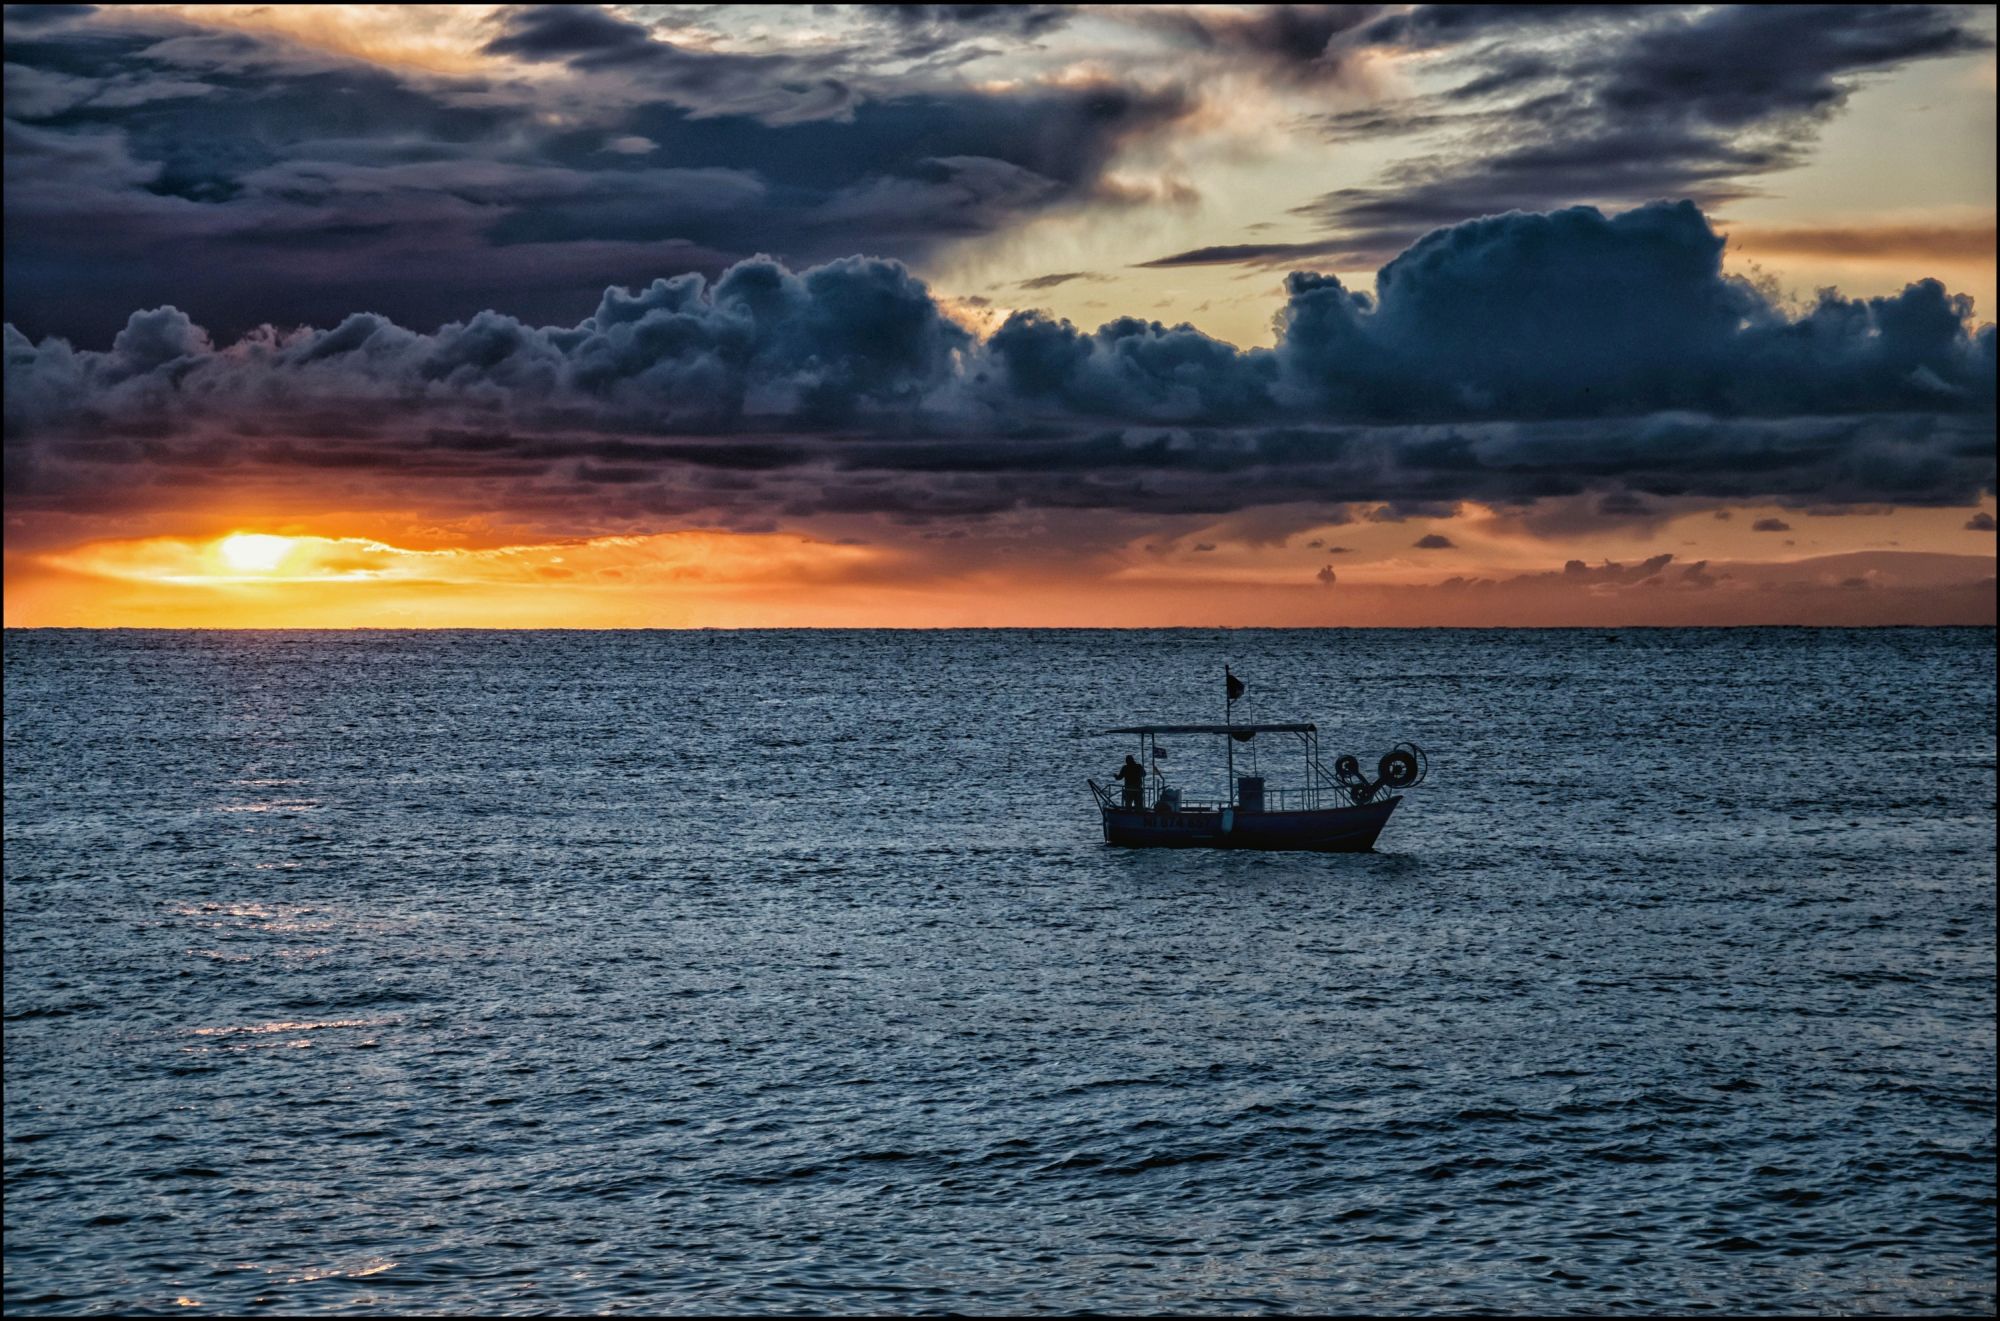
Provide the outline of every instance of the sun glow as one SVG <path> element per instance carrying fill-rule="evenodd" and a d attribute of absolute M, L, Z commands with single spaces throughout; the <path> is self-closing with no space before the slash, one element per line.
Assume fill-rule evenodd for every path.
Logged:
<path fill-rule="evenodd" d="M 689 531 L 471 548 L 411 549 L 368 538 L 238 532 L 215 540 L 162 537 L 84 543 L 64 550 L 8 557 L 6 603 L 9 628 L 41 620 L 64 626 L 94 626 L 110 619 L 143 619 L 148 627 L 663 627 L 784 623 L 794 602 L 897 577 L 899 559 L 880 548 L 788 534 Z"/>
<path fill-rule="evenodd" d="M 297 539 L 266 534 L 238 533 L 226 537 L 217 544 L 217 552 L 229 568 L 240 573 L 270 573 L 276 571 L 296 546 Z"/>
<path fill-rule="evenodd" d="M 99 21 L 155 22 L 162 13 L 204 27 L 283 37 L 310 48 L 396 67 L 414 68 L 445 75 L 464 75 L 490 71 L 505 62 L 485 52 L 482 45 L 492 37 L 486 26 L 497 6 L 476 4 L 441 6 L 394 4 L 353 4 L 336 6 L 217 4 L 164 4 L 140 8 L 99 10 Z"/>

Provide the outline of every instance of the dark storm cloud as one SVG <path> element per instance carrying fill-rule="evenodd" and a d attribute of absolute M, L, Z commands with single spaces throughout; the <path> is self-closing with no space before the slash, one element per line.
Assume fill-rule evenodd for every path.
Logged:
<path fill-rule="evenodd" d="M 1093 272 L 1074 271 L 1048 274 L 1020 281 L 1015 287 L 1026 291 L 1035 291 L 1058 287 L 1064 284 L 1076 281 L 1095 282 L 1102 282 L 1110 278 Z"/>
<path fill-rule="evenodd" d="M 1756 520 L 1752 525 L 1752 532 L 1788 532 L 1792 530 L 1791 525 L 1778 518 L 1768 517 Z"/>
<path fill-rule="evenodd" d="M 488 52 L 521 56 L 532 60 L 603 61 L 621 62 L 642 57 L 646 49 L 654 45 L 646 27 L 620 18 L 592 5 L 523 6 L 500 16 L 505 32 L 487 43 Z"/>
<path fill-rule="evenodd" d="M 1247 61 L 1286 80 L 1304 84 L 1348 78 L 1358 47 L 1341 39 L 1354 37 L 1384 11 L 1380 5 L 1273 4 L 1229 9 L 1167 6 L 1137 11 L 1139 20 L 1176 35 L 1206 51 Z"/>
<path fill-rule="evenodd" d="M 1137 263 L 1137 267 L 1164 269 L 1188 266 L 1229 265 L 1240 264 L 1267 267 L 1328 260 L 1338 263 L 1355 251 L 1355 245 L 1345 240 L 1254 243 L 1206 246 Z"/>
<path fill-rule="evenodd" d="M 4 22 L 9 29 L 31 30 L 58 25 L 89 16 L 97 11 L 98 7 L 93 5 L 48 3 L 44 4 L 13 4 L 4 6 Z"/>
<path fill-rule="evenodd" d="M 1422 537 L 1413 544 L 1413 548 L 1430 550 L 1437 549 L 1453 549 L 1456 545 L 1447 537 L 1440 534 L 1429 534 Z"/>
<path fill-rule="evenodd" d="M 1562 199 L 1583 196 L 1633 202 L 1682 195 L 1712 206 L 1746 196 L 1744 179 L 1802 164 L 1806 145 L 1794 138 L 1752 142 L 1652 125 L 1641 127 L 1611 125 L 1572 135 L 1558 127 L 1569 112 L 1558 111 L 1540 129 L 1527 117 L 1525 145 L 1463 162 L 1420 157 L 1400 166 L 1388 184 L 1335 190 L 1293 211 L 1337 232 L 1328 245 L 1363 258 L 1393 253 L 1427 230 L 1483 213 L 1504 210 L 1540 210 Z"/>
<path fill-rule="evenodd" d="M 971 33 L 989 33 L 1030 38 L 1046 34 L 1066 24 L 1075 14 L 1075 6 L 1058 4 L 911 4 L 867 4 L 858 6 L 861 10 L 893 21 L 906 28 L 948 28 Z"/>
<path fill-rule="evenodd" d="M 1556 417 L 1682 409 L 1721 415 L 1992 407 L 1992 335 L 1970 338 L 1962 325 L 1971 307 L 1930 280 L 1889 299 L 1827 300 L 1794 322 L 1747 285 L 1721 275 L 1722 240 L 1690 203 L 1652 205 L 1609 218 L 1591 208 L 1487 218 L 1432 232 L 1381 270 L 1373 300 L 1328 276 L 1292 275 L 1277 354 L 1289 389 L 1334 411 L 1382 417 L 1438 415 Z"/>
<path fill-rule="evenodd" d="M 495 19 L 503 31 L 485 45 L 486 52 L 538 62 L 557 62 L 582 73 L 611 73 L 698 115 L 743 114 L 772 124 L 846 116 L 858 97 L 841 73 L 851 65 L 851 53 L 837 48 L 814 54 L 767 55 L 691 49 L 654 37 L 647 27 L 591 5 L 543 5 L 504 10 Z"/>
<path fill-rule="evenodd" d="M 1442 145 L 1402 158 L 1372 185 L 1335 190 L 1294 211 L 1326 228 L 1324 237 L 1291 245 L 1248 244 L 1172 254 L 1148 264 L 1272 264 L 1317 254 L 1350 261 L 1387 259 L 1429 228 L 1510 209 L 1541 210 L 1579 200 L 1625 205 L 1676 196 L 1713 206 L 1749 195 L 1759 177 L 1803 164 L 1823 123 L 1842 106 L 1862 75 L 1988 47 L 1964 10 L 1928 5 L 1751 6 L 1700 9 L 1579 6 L 1430 6 L 1374 20 L 1348 38 L 1359 46 L 1434 50 L 1466 70 L 1464 81 L 1435 96 L 1325 115 L 1320 127 L 1334 141 L 1446 132 Z"/>
<path fill-rule="evenodd" d="M 489 307 L 538 321 L 575 321 L 605 287 L 681 270 L 716 275 L 736 260 L 768 250 L 802 266 L 864 249 L 907 259 L 1057 207 L 1104 203 L 1111 161 L 1125 144 L 1166 133 L 1195 103 L 1173 87 L 1138 90 L 1107 82 L 998 90 L 875 81 L 865 97 L 841 73 L 861 52 L 751 56 L 677 47 L 602 9 L 504 11 L 490 43 L 496 53 L 568 66 L 576 86 L 409 75 L 249 34 L 198 29 L 161 15 L 8 31 L 7 318 L 28 333 L 105 344 L 133 307 L 172 303 L 223 335 L 264 323 L 328 323 L 361 306 L 426 327 Z"/>
<path fill-rule="evenodd" d="M 1483 4 L 1433 4 L 1412 6 L 1407 12 L 1387 15 L 1370 22 L 1356 34 L 1364 44 L 1424 49 L 1492 36 L 1520 36 L 1563 25 L 1580 18 L 1596 21 L 1632 21 L 1642 18 L 1657 7 L 1640 5 L 1618 6 L 1608 15 L 1606 6 L 1593 5 Z"/>
<path fill-rule="evenodd" d="M 1075 6 L 1055 4 L 867 4 L 856 8 L 880 21 L 880 30 L 902 58 L 931 58 L 964 45 L 985 40 L 1003 40 L 1011 43 L 1030 42 L 1063 28 L 1075 14 Z"/>
<path fill-rule="evenodd" d="M 1811 117 L 1841 104 L 1850 91 L 1849 75 L 1917 60 L 1986 49 L 1987 43 L 1968 28 L 1969 15 L 1940 5 L 1726 5 L 1696 14 L 1670 12 L 1665 23 L 1643 29 L 1605 64 L 1596 98 L 1608 112 L 1635 121 L 1661 116 L 1736 128 L 1782 117 Z"/>
<path fill-rule="evenodd" d="M 1563 498 L 1601 521 L 1653 518 L 1657 500 L 1775 501 L 1801 507 L 1970 503 L 1994 482 L 1995 331 L 1966 328 L 1967 302 L 1924 280 L 1889 298 L 1823 300 L 1795 316 L 1720 271 L 1722 243 L 1694 206 L 1679 203 L 1607 217 L 1591 209 L 1489 218 L 1433 233 L 1382 270 L 1372 296 L 1326 276 L 1292 275 L 1274 348 L 1241 350 L 1186 327 L 1120 317 L 1090 332 L 1034 312 L 1015 313 L 983 343 L 948 319 L 923 285 L 898 263 L 852 257 L 795 273 L 769 258 L 604 294 L 591 317 L 540 327 L 492 310 L 423 334 L 372 312 L 302 332 L 263 329 L 230 343 L 171 307 L 133 314 L 106 352 L 6 330 L 8 506 L 85 513 L 109 500 L 188 499 L 184 481 L 371 481 L 592 524 L 712 511 L 727 519 L 861 511 L 915 520 L 1049 508 L 1216 514 L 1304 502 L 1373 504 L 1374 519 L 1447 516 L 1465 499 L 1513 508 Z"/>
<path fill-rule="evenodd" d="M 1277 358 L 1261 350 L 1244 353 L 1187 325 L 1173 326 L 1121 317 L 1088 334 L 1033 311 L 1013 314 L 988 340 L 979 384 L 998 387 L 984 392 L 1002 410 L 1018 401 L 1065 415 L 1224 423 L 1253 420 L 1274 413 L 1271 390 L 1276 380 Z"/>
<path fill-rule="evenodd" d="M 1964 525 L 1965 530 L 1992 532 L 1996 531 L 1996 521 L 1993 515 L 1982 511 L 1973 515 Z"/>
<path fill-rule="evenodd" d="M 1561 66 L 1553 58 L 1537 55 L 1496 55 L 1474 76 L 1442 93 L 1441 98 L 1447 102 L 1476 102 L 1492 97 L 1501 92 L 1554 78 L 1561 73 Z"/>

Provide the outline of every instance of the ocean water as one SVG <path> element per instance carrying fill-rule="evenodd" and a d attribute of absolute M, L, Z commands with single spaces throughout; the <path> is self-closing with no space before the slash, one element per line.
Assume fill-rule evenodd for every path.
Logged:
<path fill-rule="evenodd" d="M 5 637 L 5 1302 L 9 1314 L 153 1312 L 1241 1312 L 1993 1312 L 1995 1305 L 1995 638 L 1991 630 L 1585 632 L 20 633 Z M 1328 757 L 1418 740 L 1433 763 L 1368 856 L 1109 850 L 1082 781 L 1106 778 L 1130 745 L 1088 731 L 1139 720 L 1216 719 L 1225 661 L 1251 684 L 1238 718 L 1318 720 Z M 1174 746 L 1168 765 L 1197 785 L 1200 749 Z"/>

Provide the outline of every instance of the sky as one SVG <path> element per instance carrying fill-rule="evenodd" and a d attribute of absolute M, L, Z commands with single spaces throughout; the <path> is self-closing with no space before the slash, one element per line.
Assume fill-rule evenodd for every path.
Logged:
<path fill-rule="evenodd" d="M 1995 613 L 1995 24 L 1992 6 L 1033 6 L 8 6 L 5 23 L 5 619 L 7 626 L 506 627 L 1992 624 Z"/>

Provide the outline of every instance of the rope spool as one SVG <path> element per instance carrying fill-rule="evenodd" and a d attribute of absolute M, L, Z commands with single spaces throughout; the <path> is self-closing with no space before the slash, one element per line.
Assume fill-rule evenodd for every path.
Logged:
<path fill-rule="evenodd" d="M 1413 743 L 1403 742 L 1382 757 L 1378 765 L 1378 777 L 1381 784 L 1394 789 L 1405 789 L 1420 783 L 1427 773 L 1427 759 L 1422 749 Z"/>

